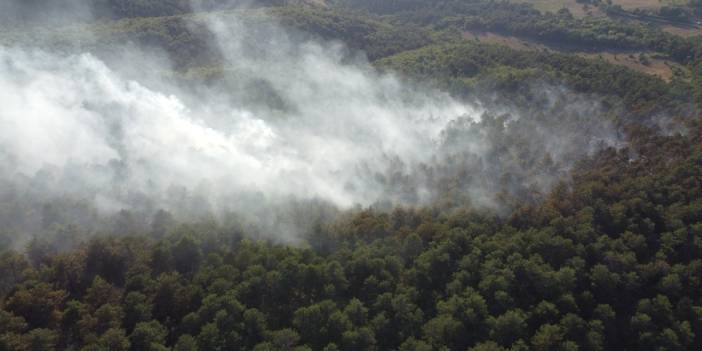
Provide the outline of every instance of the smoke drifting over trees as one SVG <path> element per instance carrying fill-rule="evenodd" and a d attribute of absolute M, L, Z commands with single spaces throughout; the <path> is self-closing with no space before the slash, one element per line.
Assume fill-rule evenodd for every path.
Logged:
<path fill-rule="evenodd" d="M 11 229 L 34 231 L 46 218 L 39 209 L 53 202 L 71 200 L 82 204 L 66 221 L 86 224 L 89 218 L 114 215 L 126 210 L 139 213 L 145 226 L 160 208 L 184 219 L 237 213 L 269 227 L 266 232 L 292 240 L 302 229 L 287 222 L 270 226 L 268 208 L 272 213 L 296 201 L 313 201 L 341 210 L 357 205 L 387 208 L 391 205 L 426 205 L 510 208 L 511 200 L 535 201 L 565 175 L 575 159 L 601 147 L 621 144 L 605 109 L 593 97 L 571 94 L 566 89 L 535 84 L 528 108 L 503 100 L 485 102 L 474 97 L 458 100 L 434 88 L 374 70 L 361 55 L 338 42 L 321 42 L 270 21 L 250 22 L 244 9 L 195 16 L 188 25 L 209 31 L 211 50 L 222 58 L 215 79 L 208 82 L 171 75 L 169 56 L 128 42 L 109 49 L 83 49 L 79 44 L 60 49 L 35 46 L 22 41 L 0 47 L 0 88 L 4 105 L 0 108 L 3 197 L 22 201 L 21 216 L 5 216 L 3 220 Z"/>
<path fill-rule="evenodd" d="M 113 351 L 178 350 L 332 351 L 509 350 L 702 350 L 702 118 L 702 37 L 681 37 L 645 21 L 647 16 L 598 1 L 573 2 L 547 13 L 525 2 L 482 0 L 261 0 L 244 6 L 234 0 L 0 0 L 0 351 L 109 350 Z"/>

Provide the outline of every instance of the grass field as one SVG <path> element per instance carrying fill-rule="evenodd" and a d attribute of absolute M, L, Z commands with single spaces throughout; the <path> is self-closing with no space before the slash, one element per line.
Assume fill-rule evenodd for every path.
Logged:
<path fill-rule="evenodd" d="M 601 13 L 595 6 L 587 6 L 577 3 L 576 0 L 510 0 L 514 3 L 530 3 L 537 9 L 544 12 L 555 12 L 563 8 L 567 8 L 574 16 L 579 17 L 590 15 L 601 15 Z M 613 4 L 618 5 L 627 10 L 633 10 L 638 8 L 645 9 L 656 10 L 663 6 L 672 5 L 686 5 L 689 0 L 612 0 Z"/>
<path fill-rule="evenodd" d="M 543 12 L 556 12 L 562 8 L 566 8 L 576 17 L 580 18 L 588 16 L 604 16 L 604 13 L 594 6 L 587 6 L 577 3 L 576 0 L 510 0 L 514 3 L 527 3 L 531 4 L 537 9 Z M 678 5 L 686 5 L 689 0 L 612 0 L 613 4 L 619 5 L 626 10 L 630 11 L 636 9 L 658 10 L 661 6 Z M 685 27 L 670 25 L 665 25 L 660 28 L 674 35 L 686 37 L 702 35 L 702 28 Z"/>
<path fill-rule="evenodd" d="M 649 9 L 656 10 L 663 6 L 672 5 L 686 5 L 688 2 L 688 0 L 612 0 L 612 4 L 618 5 L 627 10 L 631 10 L 639 8 L 642 9 Z M 559 1 L 552 1 L 555 2 L 561 2 Z"/>
<path fill-rule="evenodd" d="M 575 17 L 596 16 L 602 15 L 601 11 L 599 11 L 597 7 L 591 6 L 587 6 L 577 3 L 576 0 L 510 0 L 514 3 L 527 3 L 531 4 L 540 11 L 545 12 L 556 12 L 563 8 L 567 8 Z"/>
<path fill-rule="evenodd" d="M 682 27 L 670 25 L 660 27 L 665 31 L 672 34 L 684 37 L 698 36 L 702 35 L 702 28 L 694 28 Z"/>
<path fill-rule="evenodd" d="M 660 57 L 652 52 L 617 52 L 607 51 L 595 53 L 575 52 L 568 51 L 566 52 L 590 59 L 607 61 L 612 64 L 624 66 L 637 71 L 659 77 L 666 81 L 670 81 L 672 78 L 676 69 L 685 69 L 682 66 L 671 61 Z M 559 48 L 545 45 L 540 43 L 490 32 L 469 31 L 464 33 L 465 40 L 474 40 L 482 43 L 504 45 L 516 50 L 523 50 L 542 51 L 544 50 L 562 52 Z M 644 54 L 646 58 L 645 63 L 639 59 L 640 54 Z"/>
<path fill-rule="evenodd" d="M 482 43 L 504 45 L 516 50 L 550 50 L 547 46 L 536 42 L 524 40 L 519 38 L 508 36 L 490 32 L 468 31 L 464 33 L 464 38 L 468 40 L 474 40 Z"/>
<path fill-rule="evenodd" d="M 640 52 L 623 53 L 609 52 L 603 52 L 599 53 L 578 53 L 578 56 L 594 59 L 602 59 L 612 64 L 621 65 L 637 71 L 656 76 L 668 82 L 672 79 L 675 69 L 684 69 L 684 67 L 669 60 L 656 57 L 655 53 L 647 52 L 642 52 L 647 58 L 646 63 L 642 63 L 639 58 Z"/>

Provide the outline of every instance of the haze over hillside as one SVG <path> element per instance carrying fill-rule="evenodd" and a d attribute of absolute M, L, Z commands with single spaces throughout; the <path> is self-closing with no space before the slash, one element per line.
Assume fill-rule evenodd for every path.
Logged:
<path fill-rule="evenodd" d="M 100 215 L 112 216 L 120 211 L 137 209 L 145 219 L 162 209 L 186 218 L 242 212 L 265 224 L 267 213 L 259 210 L 288 199 L 323 201 L 338 209 L 376 204 L 386 209 L 398 205 L 426 205 L 442 202 L 444 207 L 474 206 L 506 211 L 512 206 L 508 201 L 535 201 L 561 178 L 577 158 L 602 148 L 624 144 L 614 122 L 605 116 L 618 108 L 602 106 L 601 97 L 575 93 L 557 83 L 534 81 L 529 105 L 486 96 L 492 89 L 453 98 L 441 88 L 377 70 L 368 64 L 363 52 L 292 29 L 265 9 L 239 9 L 208 12 L 196 5 L 197 16 L 183 17 L 179 23 L 209 55 L 193 52 L 203 63 L 184 62 L 175 66 L 170 57 L 187 53 L 177 46 L 164 53 L 159 46 L 118 39 L 104 46 L 101 28 L 84 25 L 55 35 L 68 42 L 60 48 L 20 37 L 3 50 L 4 123 L 9 126 L 3 134 L 5 179 L 19 193 L 30 193 L 40 183 L 39 204 L 67 198 L 83 202 Z M 268 234 L 293 240 L 305 229 L 275 224 Z M 29 215 L 7 225 L 33 230 L 39 220 Z M 446 183 L 457 178 L 459 182 L 447 190 Z M 234 199 L 242 196 L 252 198 L 242 203 Z M 84 14 L 95 9 L 86 5 Z M 27 207 L 38 201 L 28 199 Z"/>
<path fill-rule="evenodd" d="M 0 3 L 0 224 L 0 350 L 694 350 L 702 348 L 702 272 L 700 108 L 702 101 L 702 4 L 697 1 L 650 1 L 328 0 L 324 1 L 126 0 L 11 0 Z"/>

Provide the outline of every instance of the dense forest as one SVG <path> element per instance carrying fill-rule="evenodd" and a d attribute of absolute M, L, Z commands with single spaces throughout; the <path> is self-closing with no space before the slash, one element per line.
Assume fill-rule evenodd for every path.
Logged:
<path fill-rule="evenodd" d="M 486 111 L 508 106 L 511 112 L 489 114 L 445 137 L 454 148 L 470 145 L 464 138 L 473 138 L 485 151 L 460 150 L 419 165 L 410 175 L 404 168 L 371 174 L 397 202 L 344 208 L 322 200 L 298 201 L 261 212 L 305 228 L 284 240 L 264 223 L 251 223 L 244 215 L 207 213 L 184 218 L 166 209 L 120 208 L 106 215 L 87 199 L 39 197 L 42 174 L 9 180 L 3 176 L 12 165 L 0 163 L 0 351 L 97 350 L 201 350 L 395 350 L 402 351 L 447 350 L 495 351 L 702 350 L 702 34 L 681 36 L 645 19 L 662 17 L 684 22 L 687 29 L 701 18 L 702 0 L 644 10 L 625 10 L 614 1 L 580 1 L 576 4 L 600 10 L 600 16 L 576 16 L 565 7 L 554 11 L 542 11 L 528 1 L 454 0 L 398 0 L 260 1 L 242 5 L 224 1 L 146 0 L 90 0 L 86 16 L 46 22 L 61 6 L 46 0 L 31 0 L 13 9 L 14 18 L 0 17 L 0 46 L 29 42 L 54 49 L 95 51 L 98 58 L 116 54 L 123 42 L 158 49 L 170 58 L 173 67 L 162 75 L 185 86 L 230 87 L 244 74 L 229 66 L 205 23 L 212 12 L 225 22 L 244 17 L 243 26 L 280 25 L 293 37 L 343 44 L 349 60 L 368 61 L 377 72 L 396 74 L 409 84 L 426 84 L 457 99 L 478 100 Z M 673 68 L 669 80 L 607 60 L 580 54 L 613 52 L 623 56 L 656 56 Z M 467 31 L 487 32 L 543 45 L 532 49 L 473 40 Z M 430 203 L 406 200 L 406 192 L 425 183 L 435 188 Z M 263 84 L 246 88 L 270 97 L 270 88 Z M 488 207 L 470 196 L 491 196 Z M 588 143 L 594 134 L 598 143 L 589 150 L 579 150 Z M 616 142 L 600 140 L 606 127 Z M 553 139 L 557 135 L 556 148 L 539 144 Z M 505 127 L 515 113 L 523 118 Z M 64 10 L 79 2 L 63 1 Z M 253 195 L 230 201 L 252 201 Z"/>

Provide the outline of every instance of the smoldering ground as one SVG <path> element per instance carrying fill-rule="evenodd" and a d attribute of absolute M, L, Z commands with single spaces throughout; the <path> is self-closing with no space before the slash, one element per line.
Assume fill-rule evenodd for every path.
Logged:
<path fill-rule="evenodd" d="M 164 209 L 181 221 L 234 216 L 256 227 L 260 235 L 290 242 L 298 240 L 312 225 L 333 220 L 338 212 L 360 206 L 391 208 L 396 205 L 505 208 L 509 198 L 536 200 L 562 178 L 578 156 L 621 142 L 598 99 L 577 95 L 557 87 L 539 87 L 530 108 L 453 98 L 449 94 L 373 69 L 360 53 L 347 49 L 342 43 L 312 40 L 269 21 L 253 25 L 243 19 L 244 10 L 204 13 L 190 19 L 193 26 L 206 27 L 209 33 L 211 50 L 221 58 L 216 81 L 207 83 L 167 73 L 174 71 L 169 57 L 152 48 L 126 43 L 106 51 L 71 46 L 55 49 L 18 41 L 0 47 L 0 194 L 4 206 L 0 211 L 0 221 L 14 244 L 62 225 L 75 224 L 87 233 L 97 231 L 120 233 L 152 230 L 153 216 Z"/>

